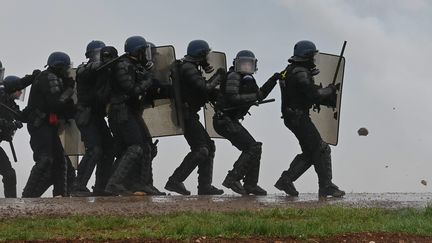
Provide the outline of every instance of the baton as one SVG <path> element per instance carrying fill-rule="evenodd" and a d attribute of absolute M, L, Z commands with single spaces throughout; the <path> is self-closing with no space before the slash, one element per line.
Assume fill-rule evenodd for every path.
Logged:
<path fill-rule="evenodd" d="M 9 142 L 9 143 L 13 157 L 15 162 L 17 162 L 17 160 L 18 162 L 17 157 L 14 147 L 12 140 L 10 141 Z"/>
<path fill-rule="evenodd" d="M 223 111 L 229 111 L 234 110 L 248 106 L 253 106 L 251 105 L 259 106 L 261 104 L 270 103 L 275 101 L 275 99 L 266 99 L 268 100 L 264 100 L 257 102 L 251 102 L 243 104 L 238 106 L 230 107 L 223 109 Z"/>
<path fill-rule="evenodd" d="M 109 61 L 98 68 L 97 67 L 96 72 L 98 72 L 102 70 L 116 62 L 121 58 L 125 56 L 127 54 L 125 53 L 123 54 L 122 55 L 115 58 Z"/>
<path fill-rule="evenodd" d="M 348 41 L 344 41 L 343 45 L 339 58 L 336 69 L 333 80 L 332 84 L 334 85 L 336 81 L 338 74 L 340 66 L 343 56 L 344 52 L 347 42 Z"/>
<path fill-rule="evenodd" d="M 18 118 L 20 117 L 20 114 L 14 110 L 12 109 L 8 106 L 1 102 L 0 101 L 0 106 L 1 106 L 10 112 Z"/>

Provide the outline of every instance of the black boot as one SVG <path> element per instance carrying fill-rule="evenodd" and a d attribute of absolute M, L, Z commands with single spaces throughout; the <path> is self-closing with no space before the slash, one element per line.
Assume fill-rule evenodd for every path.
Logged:
<path fill-rule="evenodd" d="M 224 186 L 227 188 L 228 188 L 239 194 L 243 195 L 247 195 L 246 191 L 245 190 L 240 182 L 240 179 L 236 179 L 235 175 L 234 177 L 232 171 L 230 171 L 224 180 L 222 184 Z"/>
<path fill-rule="evenodd" d="M 210 152 L 210 153 L 207 159 L 200 162 L 198 166 L 198 195 L 221 195 L 225 192 L 224 191 L 213 186 L 212 187 L 213 168 L 214 156 L 214 152 Z"/>
<path fill-rule="evenodd" d="M 278 180 L 274 186 L 278 189 L 285 192 L 286 194 L 297 197 L 299 194 L 299 193 L 296 189 L 292 181 L 283 176 L 281 176 Z"/>
<path fill-rule="evenodd" d="M 319 190 L 319 197 L 326 197 L 330 196 L 335 197 L 343 197 L 345 194 L 345 192 L 339 189 L 335 184 L 331 183 L 331 184 L 323 188 L 320 187 Z"/>
<path fill-rule="evenodd" d="M 339 189 L 336 185 L 332 183 L 332 174 L 331 155 L 331 151 L 329 145 L 323 142 L 322 143 L 321 150 L 319 156 L 319 158 L 315 164 L 315 170 L 318 175 L 319 191 L 318 190 L 319 197 L 325 197 L 329 196 L 336 197 L 343 197 L 345 194 L 345 192 Z"/>
<path fill-rule="evenodd" d="M 192 172 L 198 165 L 200 161 L 206 160 L 209 154 L 209 150 L 205 147 L 200 147 L 198 148 L 193 148 L 191 152 L 188 153 L 182 162 L 179 167 L 177 167 L 172 176 L 171 176 L 166 184 L 165 189 L 171 191 L 176 192 L 183 195 L 190 195 L 190 191 L 186 190 L 185 186 L 184 186 L 183 182 Z"/>
<path fill-rule="evenodd" d="M 124 187 L 124 182 L 134 165 L 140 161 L 143 154 L 143 150 L 139 145 L 134 145 L 129 147 L 123 155 L 119 161 L 118 166 L 109 180 L 105 189 L 105 193 L 106 192 L 112 195 L 129 195 L 132 193 Z"/>
<path fill-rule="evenodd" d="M 191 194 L 190 191 L 187 190 L 184 185 L 183 182 L 177 182 L 170 179 L 169 179 L 165 186 L 165 189 L 169 191 L 172 191 L 178 193 L 182 195 L 189 195 Z"/>
<path fill-rule="evenodd" d="M 87 150 L 84 156 L 78 165 L 77 174 L 76 180 L 72 188 L 71 196 L 78 197 L 82 197 L 91 196 L 91 192 L 87 189 L 87 184 L 95 168 L 97 163 L 101 160 L 102 156 L 102 149 L 98 146 L 94 146 L 96 147 Z"/>
<path fill-rule="evenodd" d="M 246 184 L 245 183 L 244 188 L 247 194 L 250 194 L 262 196 L 267 195 L 267 191 L 260 187 L 261 186 L 255 185 L 250 185 Z"/>
<path fill-rule="evenodd" d="M 299 193 L 296 189 L 293 183 L 296 180 L 303 174 L 311 167 L 311 163 L 306 160 L 303 154 L 298 154 L 293 160 L 290 165 L 290 168 L 286 171 L 284 171 L 274 186 L 278 189 L 283 191 L 287 194 L 291 196 L 297 196 L 300 194 Z"/>
<path fill-rule="evenodd" d="M 258 142 L 256 145 L 251 148 L 253 155 L 254 153 L 254 158 L 250 161 L 249 162 L 249 167 L 247 171 L 243 180 L 244 182 L 244 186 L 243 186 L 247 194 L 260 195 L 267 195 L 267 191 L 264 190 L 264 189 L 257 185 L 259 177 L 260 165 L 261 153 L 261 149 L 262 143 Z"/>

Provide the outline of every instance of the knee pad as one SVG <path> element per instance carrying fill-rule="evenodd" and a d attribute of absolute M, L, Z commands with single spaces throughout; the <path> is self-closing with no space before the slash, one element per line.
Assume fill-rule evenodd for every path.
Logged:
<path fill-rule="evenodd" d="M 249 148 L 248 151 L 255 157 L 261 156 L 262 150 L 262 143 L 260 142 L 258 142 L 256 143 Z"/>
<path fill-rule="evenodd" d="M 209 156 L 210 152 L 208 148 L 206 147 L 199 147 L 197 148 L 193 150 L 192 150 L 196 155 L 197 159 L 200 161 L 204 160 Z"/>
<path fill-rule="evenodd" d="M 142 147 L 138 145 L 131 145 L 133 146 L 129 146 L 126 150 L 124 156 L 133 157 L 134 157 L 138 158 L 142 156 L 144 152 Z"/>
<path fill-rule="evenodd" d="M 330 155 L 331 153 L 331 149 L 329 145 L 323 141 L 321 141 L 320 148 L 320 152 L 324 155 Z"/>

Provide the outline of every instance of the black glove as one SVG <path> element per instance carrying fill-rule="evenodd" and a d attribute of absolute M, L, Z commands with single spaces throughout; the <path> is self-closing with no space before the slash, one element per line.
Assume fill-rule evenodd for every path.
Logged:
<path fill-rule="evenodd" d="M 35 69 L 34 71 L 33 69 L 32 76 L 34 77 L 38 76 L 41 72 L 39 69 Z"/>
<path fill-rule="evenodd" d="M 282 76 L 279 72 L 277 72 L 273 74 L 270 79 L 274 80 L 275 81 L 280 80 Z"/>

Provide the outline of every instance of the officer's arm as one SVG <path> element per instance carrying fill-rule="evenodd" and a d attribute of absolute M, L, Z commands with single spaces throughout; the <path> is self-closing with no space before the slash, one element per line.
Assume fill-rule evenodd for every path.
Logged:
<path fill-rule="evenodd" d="M 241 104 L 258 100 L 258 94 L 256 93 L 242 94 L 239 93 L 239 89 L 241 80 L 240 81 L 241 77 L 238 73 L 233 72 L 229 73 L 227 78 L 225 90 L 225 94 L 227 99 L 230 103 L 235 105 L 237 104 Z"/>
<path fill-rule="evenodd" d="M 182 70 L 184 79 L 182 81 L 186 83 L 189 86 L 201 92 L 206 93 L 207 93 L 207 87 L 205 78 L 203 77 L 196 67 L 191 64 L 187 63 L 183 65 Z"/>
<path fill-rule="evenodd" d="M 131 64 L 123 60 L 117 62 L 115 69 L 115 74 L 119 85 L 128 95 L 133 96 L 138 96 L 144 93 L 151 85 L 151 79 L 149 80 L 145 73 L 138 75 L 130 68 Z M 136 79 L 136 75 L 141 76 Z"/>
<path fill-rule="evenodd" d="M 299 72 L 295 73 L 299 86 L 300 84 L 300 89 L 307 99 L 312 102 L 316 104 L 321 104 L 325 105 L 334 106 L 336 91 L 335 87 L 331 85 L 325 88 L 319 86 L 314 84 L 314 81 L 310 72 L 304 71 Z"/>
<path fill-rule="evenodd" d="M 61 84 L 62 86 L 62 80 L 61 80 L 55 75 L 51 73 L 48 73 L 47 75 L 43 77 L 38 81 L 38 85 L 40 85 L 41 92 L 42 92 L 46 100 L 46 106 L 47 104 L 46 111 L 49 112 L 53 112 L 55 113 L 60 112 L 64 103 L 61 102 L 62 89 Z"/>
<path fill-rule="evenodd" d="M 77 81 L 79 82 L 83 80 L 87 82 L 96 82 L 96 80 L 93 80 L 89 79 L 89 76 L 93 74 L 102 64 L 101 62 L 89 62 L 91 63 L 82 64 L 78 67 L 76 73 L 77 77 Z"/>
<path fill-rule="evenodd" d="M 277 80 L 280 79 L 280 74 L 278 73 L 276 73 L 271 77 L 261 86 L 260 91 L 260 95 L 259 99 L 262 100 L 266 98 L 271 92 L 276 85 L 277 84 Z"/>

